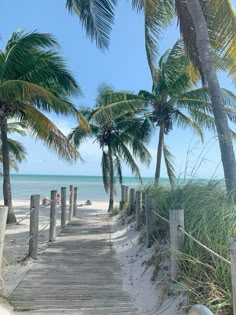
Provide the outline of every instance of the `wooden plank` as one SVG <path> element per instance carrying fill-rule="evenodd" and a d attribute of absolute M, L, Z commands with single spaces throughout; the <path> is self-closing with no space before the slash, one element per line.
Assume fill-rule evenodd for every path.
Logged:
<path fill-rule="evenodd" d="M 36 314 L 58 314 L 69 314 L 76 311 L 76 315 L 83 314 L 105 315 L 118 314 L 137 314 L 137 310 L 132 303 L 129 295 L 122 289 L 122 278 L 121 271 L 110 242 L 110 228 L 108 224 L 109 221 L 108 214 L 99 216 L 97 211 L 90 212 L 86 209 L 78 215 L 83 219 L 77 219 L 73 218 L 70 225 L 66 226 L 55 242 L 51 243 L 47 249 L 40 257 L 38 261 L 29 271 L 10 296 L 10 299 L 17 311 L 26 310 Z"/>

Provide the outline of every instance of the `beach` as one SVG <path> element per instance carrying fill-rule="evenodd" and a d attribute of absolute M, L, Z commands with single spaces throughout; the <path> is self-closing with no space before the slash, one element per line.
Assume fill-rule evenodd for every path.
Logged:
<path fill-rule="evenodd" d="M 152 279 L 154 267 L 149 263 L 155 252 L 155 246 L 148 250 L 145 245 L 139 242 L 142 235 L 142 231 L 136 232 L 134 218 L 130 217 L 128 219 L 121 215 L 119 215 L 110 219 L 111 229 L 111 239 L 113 248 L 123 274 L 123 287 L 125 291 L 129 292 L 137 308 L 143 313 L 158 309 L 163 307 L 163 315 L 168 314 L 171 309 L 174 313 L 178 305 L 178 301 L 168 298 L 165 286 L 163 286 L 163 278 L 154 283 Z M 17 200 L 14 202 L 16 215 L 19 225 L 7 225 L 4 252 L 3 270 L 1 284 L 1 295 L 7 298 L 27 272 L 36 261 L 28 257 L 29 218 L 29 200 Z M 40 206 L 39 232 L 39 257 L 47 247 L 48 241 L 49 229 L 48 225 L 49 219 L 49 207 Z M 97 201 L 88 206 L 82 206 L 81 209 L 98 209 L 101 214 L 107 211 L 108 206 L 108 202 L 104 201 Z M 60 208 L 58 205 L 57 210 L 57 226 L 58 234 L 60 231 Z M 78 200 L 78 204 L 82 204 L 83 200 Z M 13 313 L 8 313 L 7 309 L 4 311 L 6 315 Z M 2 299 L 1 303 L 4 308 L 4 302 Z M 78 216 L 80 208 L 78 206 Z"/>

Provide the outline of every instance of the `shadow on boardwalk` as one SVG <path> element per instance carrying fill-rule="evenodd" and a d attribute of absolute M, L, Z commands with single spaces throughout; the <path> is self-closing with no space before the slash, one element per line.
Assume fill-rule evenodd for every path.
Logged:
<path fill-rule="evenodd" d="M 74 314 L 78 315 L 83 314 L 105 315 L 112 314 L 124 314 L 129 315 L 138 313 L 131 301 L 128 293 L 124 292 L 122 288 L 122 277 L 118 262 L 114 257 L 110 239 L 110 230 L 108 214 L 100 210 L 90 209 L 80 209 L 77 217 L 65 227 L 55 242 L 51 243 L 47 249 L 41 256 L 37 262 L 29 271 L 10 296 L 10 300 L 14 306 L 17 314 Z"/>

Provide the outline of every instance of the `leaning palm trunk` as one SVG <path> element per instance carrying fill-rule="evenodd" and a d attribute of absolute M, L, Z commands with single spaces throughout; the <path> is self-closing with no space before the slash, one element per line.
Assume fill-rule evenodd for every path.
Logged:
<path fill-rule="evenodd" d="M 16 223 L 16 218 L 13 210 L 12 203 L 11 187 L 10 180 L 10 171 L 9 150 L 8 144 L 7 129 L 7 118 L 4 116 L 2 116 L 0 121 L 1 125 L 1 133 L 2 149 L 2 153 L 3 173 L 3 188 L 4 206 L 8 206 L 8 212 L 7 223 L 11 224 Z"/>
<path fill-rule="evenodd" d="M 225 112 L 219 84 L 211 53 L 211 49 L 206 21 L 203 14 L 200 4 L 198 0 L 187 0 L 186 2 L 188 10 L 192 18 L 194 26 L 196 31 L 197 39 L 197 45 L 202 67 L 203 73 L 206 79 L 211 97 L 212 106 L 219 142 L 221 154 L 222 161 L 224 172 L 227 191 L 229 193 L 236 188 L 236 164 L 232 141 L 232 135 L 228 124 L 227 117 Z"/>
<path fill-rule="evenodd" d="M 112 150 L 110 146 L 108 146 L 108 152 L 109 166 L 109 170 L 110 174 L 109 175 L 110 181 L 110 185 L 109 189 L 110 193 L 109 202 L 108 212 L 112 211 L 114 206 L 114 169 L 113 165 Z"/>
<path fill-rule="evenodd" d="M 155 185 L 158 185 L 160 177 L 161 163 L 162 156 L 162 152 L 164 140 L 164 123 L 161 122 L 160 124 L 159 139 L 157 153 L 156 168 L 155 173 L 155 177 L 154 181 Z"/>

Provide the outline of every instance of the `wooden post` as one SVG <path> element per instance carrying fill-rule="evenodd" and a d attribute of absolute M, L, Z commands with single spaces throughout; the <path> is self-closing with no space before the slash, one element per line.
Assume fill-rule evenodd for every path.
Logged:
<path fill-rule="evenodd" d="M 49 236 L 49 240 L 50 242 L 56 240 L 56 229 L 57 213 L 57 209 L 56 204 L 57 206 L 57 200 L 56 198 L 57 192 L 56 190 L 52 190 L 51 193 L 50 211 L 50 223 Z"/>
<path fill-rule="evenodd" d="M 231 270 L 232 286 L 233 304 L 233 315 L 236 315 L 236 237 L 232 237 L 231 239 L 230 237 L 230 245 L 231 263 Z"/>
<path fill-rule="evenodd" d="M 74 191 L 73 204 L 73 216 L 75 217 L 77 214 L 77 197 L 78 187 L 74 187 Z"/>
<path fill-rule="evenodd" d="M 142 192 L 142 202 L 141 215 L 141 219 L 143 224 L 146 225 L 146 214 L 145 207 L 146 193 L 144 192 Z"/>
<path fill-rule="evenodd" d="M 121 211 L 124 207 L 126 200 L 125 202 L 126 192 L 126 186 L 125 185 L 121 185 L 121 196 L 120 207 Z"/>
<path fill-rule="evenodd" d="M 73 196 L 74 190 L 73 185 L 70 185 L 69 200 L 69 222 L 71 221 L 73 212 L 73 202 L 74 198 Z"/>
<path fill-rule="evenodd" d="M 171 279 L 175 281 L 177 278 L 179 268 L 177 258 L 178 251 L 182 248 L 184 241 L 184 235 L 178 228 L 180 225 L 184 230 L 184 210 L 170 210 L 169 212 L 170 228 L 170 236 L 171 256 Z"/>
<path fill-rule="evenodd" d="M 124 200 L 126 204 L 128 201 L 128 193 L 129 187 L 127 186 L 125 186 L 125 197 Z"/>
<path fill-rule="evenodd" d="M 3 254 L 4 242 L 6 226 L 7 216 L 8 211 L 8 207 L 4 206 L 0 206 L 0 267 L 1 269 Z"/>
<path fill-rule="evenodd" d="M 135 190 L 136 189 L 132 188 L 130 190 L 129 206 L 129 215 L 130 215 L 134 212 L 135 208 Z"/>
<path fill-rule="evenodd" d="M 136 208 L 135 206 L 136 210 L 136 230 L 139 230 L 141 226 L 141 218 L 142 202 L 142 193 L 140 191 L 136 191 L 136 203 L 135 201 Z"/>
<path fill-rule="evenodd" d="M 146 218 L 146 234 L 147 232 L 146 241 L 147 247 L 148 249 L 151 245 L 151 213 L 152 203 L 152 199 L 149 197 L 147 197 L 145 201 Z"/>
<path fill-rule="evenodd" d="M 39 219 L 39 211 L 40 199 L 40 195 L 31 195 L 30 204 L 30 235 L 29 233 L 30 238 L 29 243 L 29 256 L 34 259 L 38 258 L 37 257 L 38 251 L 38 239 Z"/>
<path fill-rule="evenodd" d="M 61 228 L 64 228 L 66 225 L 66 187 L 61 187 Z"/>

